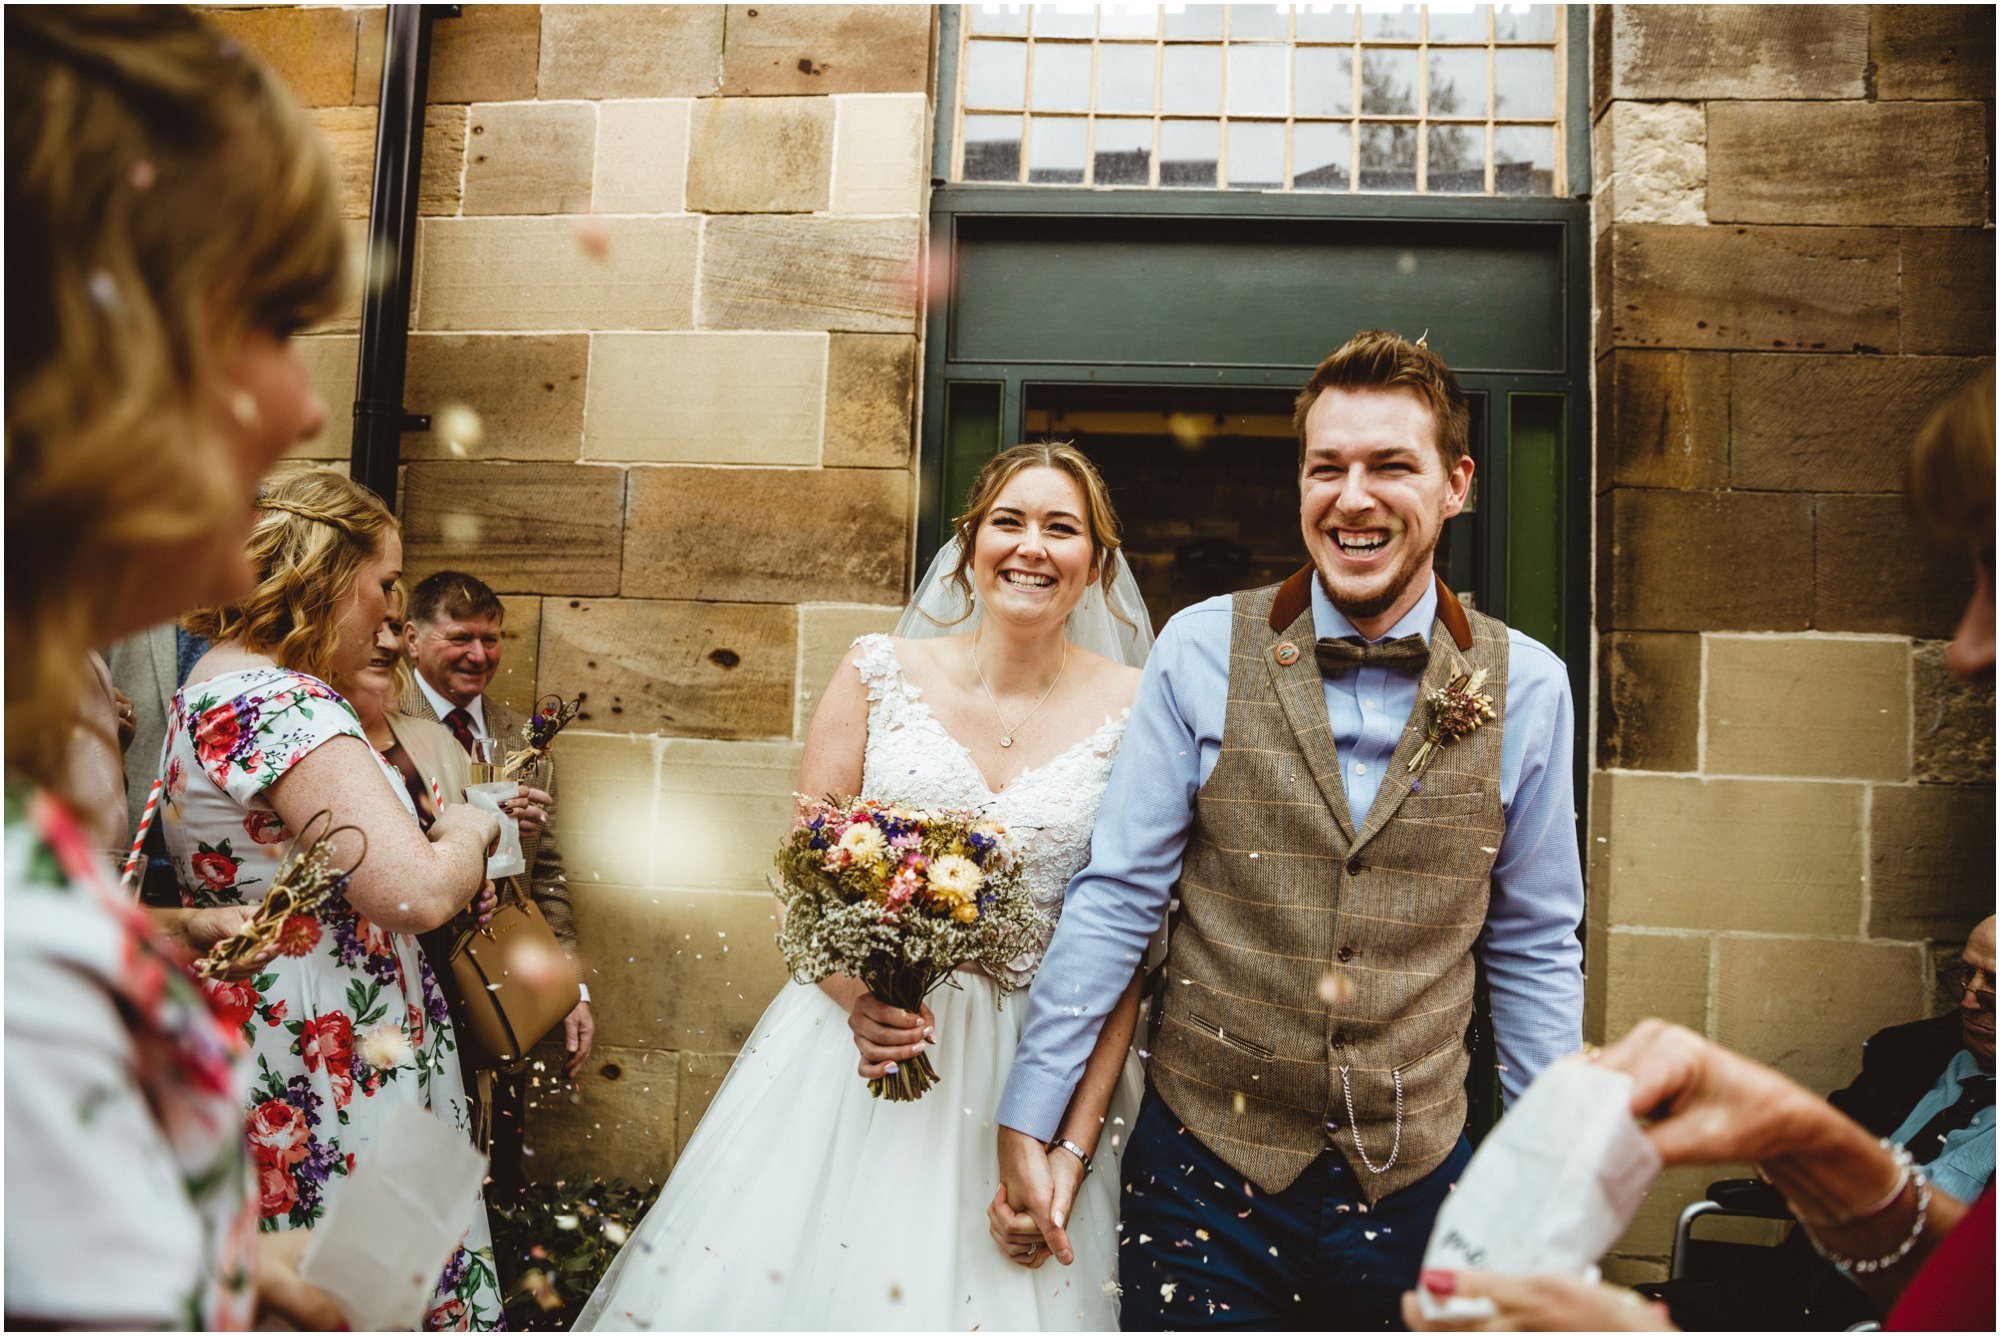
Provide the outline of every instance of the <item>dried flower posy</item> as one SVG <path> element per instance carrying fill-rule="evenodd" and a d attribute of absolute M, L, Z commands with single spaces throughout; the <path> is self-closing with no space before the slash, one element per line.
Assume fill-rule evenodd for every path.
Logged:
<path fill-rule="evenodd" d="M 525 746 L 508 755 L 501 770 L 502 776 L 511 778 L 523 768 L 546 757 L 556 737 L 577 715 L 583 702 L 581 694 L 575 701 L 565 701 L 558 695 L 551 694 L 542 698 L 533 713 L 522 725 L 522 736 Z"/>
<path fill-rule="evenodd" d="M 1459 673 L 1446 686 L 1432 690 L 1425 698 L 1430 714 L 1424 742 L 1410 760 L 1408 770 L 1419 775 L 1434 757 L 1438 747 L 1474 733 L 1483 723 L 1496 717 L 1492 697 L 1481 690 L 1488 672 L 1483 667 L 1469 674 Z"/>
<path fill-rule="evenodd" d="M 329 896 L 342 888 L 366 856 L 366 833 L 355 826 L 332 826 L 329 812 L 321 811 L 306 823 L 260 905 L 244 925 L 217 944 L 195 964 L 196 973 L 207 979 L 224 977 L 277 942 L 286 922 L 294 916 L 312 915 Z M 363 849 L 350 866 L 341 866 L 336 859 L 334 837 L 345 830 L 360 837 Z"/>

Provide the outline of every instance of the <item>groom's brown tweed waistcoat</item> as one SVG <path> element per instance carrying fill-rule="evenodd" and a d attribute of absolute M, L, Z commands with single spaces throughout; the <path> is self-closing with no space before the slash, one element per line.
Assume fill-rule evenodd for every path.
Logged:
<path fill-rule="evenodd" d="M 1227 709 L 1219 759 L 1198 793 L 1180 880 L 1150 1076 L 1165 1102 L 1191 1133 L 1260 1189 L 1272 1193 L 1289 1186 L 1330 1143 L 1348 1160 L 1369 1203 L 1421 1179 L 1450 1153 L 1465 1123 L 1466 1035 L 1474 994 L 1474 944 L 1487 915 L 1490 874 L 1504 827 L 1499 784 L 1508 648 L 1504 624 L 1464 609 L 1443 589 L 1416 705 L 1361 827 L 1350 818 L 1315 655 L 1308 569 L 1284 584 L 1235 595 Z M 1497 718 L 1470 735 L 1441 747 L 1419 777 L 1407 769 L 1429 718 L 1424 696 L 1449 682 L 1458 666 L 1485 671 Z M 1330 971 L 1352 986 L 1346 997 L 1325 1000 L 1321 984 Z M 1302 652 L 1287 666 L 1274 651 L 1288 640 Z"/>

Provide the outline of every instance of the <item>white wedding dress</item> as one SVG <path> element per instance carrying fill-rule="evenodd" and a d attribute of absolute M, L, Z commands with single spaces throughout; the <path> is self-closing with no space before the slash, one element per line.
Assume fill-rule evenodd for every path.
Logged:
<path fill-rule="evenodd" d="M 817 985 L 788 984 L 767 1010 L 715 1096 L 655 1205 L 632 1234 L 582 1311 L 577 1330 L 850 1329 L 1061 1330 L 1116 1329 L 1118 1150 L 1136 1112 L 1141 1086 L 1140 1063 L 1131 1054 L 1068 1227 L 1076 1261 L 1027 1270 L 1006 1259 L 988 1233 L 987 1207 L 997 1188 L 995 1111 L 1026 1015 L 1026 989 L 1046 942 L 1010 965 L 1015 991 L 1004 996 L 989 976 L 962 971 L 928 997 L 936 1019 L 938 1085 L 914 1103 L 876 1100 L 856 1071 L 858 1056 L 844 1013 Z M 1056 758 L 1017 776 L 997 795 L 903 675 L 890 638 L 876 634 L 856 641 L 869 704 L 863 795 L 933 808 L 979 808 L 995 815 L 1020 843 L 1034 900 L 1054 919 L 1070 877 L 1087 862 L 1096 814 L 1125 723 L 1112 718 Z"/>

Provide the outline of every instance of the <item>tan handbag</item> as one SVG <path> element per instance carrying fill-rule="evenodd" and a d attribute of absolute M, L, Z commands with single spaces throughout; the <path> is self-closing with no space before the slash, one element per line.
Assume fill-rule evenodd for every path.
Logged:
<path fill-rule="evenodd" d="M 577 965 L 563 950 L 539 908 L 518 891 L 519 879 L 509 879 L 499 890 L 499 902 L 487 926 L 461 931 L 454 943 L 449 962 L 462 1001 L 465 1024 L 459 1036 L 465 1065 L 512 1070 L 524 1064 L 531 1049 L 557 1027 L 581 1000 Z"/>

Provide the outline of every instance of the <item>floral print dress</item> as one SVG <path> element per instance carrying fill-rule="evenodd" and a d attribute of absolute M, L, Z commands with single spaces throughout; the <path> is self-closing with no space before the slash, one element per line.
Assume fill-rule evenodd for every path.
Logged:
<path fill-rule="evenodd" d="M 5 1317 L 8 1326 L 246 1329 L 253 1315 L 257 1211 L 243 1135 L 236 1041 L 145 913 L 122 896 L 99 852 L 72 813 L 49 793 L 9 781 L 5 790 L 5 1143 L 8 1154 Z"/>
<path fill-rule="evenodd" d="M 210 985 L 218 1006 L 249 1049 L 248 1124 L 264 1230 L 308 1227 L 320 1220 L 391 1106 L 416 1102 L 460 1129 L 469 1129 L 456 1047 L 443 998 L 414 937 L 378 928 L 336 894 L 311 915 L 295 915 L 281 929 L 278 957 L 264 973 L 246 982 Z M 329 686 L 310 675 L 267 667 L 229 672 L 182 688 L 169 721 L 160 819 L 186 905 L 261 903 L 293 839 L 267 798 L 270 787 L 314 748 L 336 736 L 366 737 L 351 706 Z M 430 1330 L 481 1329 L 502 1325 L 501 1304 L 483 1202 L 467 1239 L 447 1267 L 426 1324 Z M 410 807 L 401 779 L 371 749 L 388 785 Z"/>

